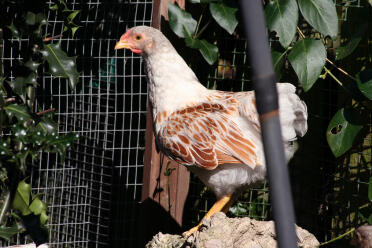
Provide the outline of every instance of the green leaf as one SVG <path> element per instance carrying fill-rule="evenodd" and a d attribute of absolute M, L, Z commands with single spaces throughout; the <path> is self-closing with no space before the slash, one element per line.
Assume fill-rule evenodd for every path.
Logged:
<path fill-rule="evenodd" d="M 30 206 L 29 207 L 30 211 L 32 211 L 35 215 L 39 215 L 44 211 L 46 211 L 47 207 L 47 205 L 37 197 L 32 201 L 32 202 Z"/>
<path fill-rule="evenodd" d="M 29 26 L 35 25 L 36 21 L 36 16 L 35 14 L 31 12 L 27 12 L 25 18 L 25 22 L 27 25 L 31 25 Z"/>
<path fill-rule="evenodd" d="M 174 33 L 175 33 L 180 37 L 185 38 L 189 33 L 189 35 L 193 35 L 195 31 L 197 23 L 197 21 L 196 20 L 192 18 L 191 14 L 183 10 L 176 5 L 169 2 L 168 5 L 169 24 Z"/>
<path fill-rule="evenodd" d="M 7 156 L 12 154 L 12 150 L 10 148 L 9 140 L 3 139 L 0 142 L 0 155 L 3 156 Z"/>
<path fill-rule="evenodd" d="M 368 25 L 359 25 L 357 26 L 357 30 L 356 32 L 346 44 L 342 46 L 339 46 L 336 50 L 336 60 L 340 60 L 345 58 L 354 52 L 354 51 L 358 46 L 362 38 L 365 33 L 367 26 Z"/>
<path fill-rule="evenodd" d="M 36 71 L 40 65 L 40 63 L 36 62 L 31 59 L 29 59 L 25 64 L 25 66 L 31 70 L 32 71 Z"/>
<path fill-rule="evenodd" d="M 338 19 L 336 10 L 334 2 L 331 0 L 298 0 L 298 4 L 301 12 L 306 21 L 325 36 L 329 35 L 333 39 L 337 39 L 338 27 Z"/>
<path fill-rule="evenodd" d="M 24 95 L 25 94 L 25 90 L 27 85 L 32 85 L 35 87 L 37 86 L 36 75 L 34 72 L 31 72 L 26 78 L 24 77 L 18 77 L 14 80 L 8 83 L 14 92 L 20 96 Z"/>
<path fill-rule="evenodd" d="M 214 45 L 203 39 L 204 40 L 200 40 L 196 38 L 191 38 L 193 37 L 189 36 L 187 38 L 186 36 L 185 42 L 187 46 L 195 49 L 199 49 L 199 50 L 203 57 L 210 65 L 214 64 L 217 59 L 218 51 L 218 50 L 217 46 Z"/>
<path fill-rule="evenodd" d="M 67 16 L 68 23 L 69 22 L 73 22 L 74 18 L 80 13 L 80 10 L 76 10 L 74 11 Z"/>
<path fill-rule="evenodd" d="M 248 213 L 248 209 L 247 206 L 243 205 L 243 204 L 239 202 L 237 203 L 229 209 L 229 212 L 234 215 L 236 216 L 240 216 L 245 215 Z"/>
<path fill-rule="evenodd" d="M 288 57 L 288 58 L 298 77 L 305 91 L 308 91 L 313 85 L 320 75 L 325 63 L 326 57 L 326 50 L 323 44 L 320 40 L 310 39 L 302 39 L 295 43 Z"/>
<path fill-rule="evenodd" d="M 59 5 L 55 4 L 51 6 L 50 9 L 50 10 L 54 10 L 54 11 L 58 10 L 58 6 Z"/>
<path fill-rule="evenodd" d="M 356 77 L 357 81 L 357 85 L 359 89 L 362 93 L 365 96 L 370 100 L 372 100 L 372 71 L 370 68 L 359 73 Z"/>
<path fill-rule="evenodd" d="M 45 46 L 45 47 L 41 52 L 44 57 L 48 62 L 49 66 L 49 72 L 54 76 L 60 76 L 68 79 L 71 90 L 74 90 L 78 82 L 79 78 L 79 74 L 76 68 L 76 58 L 72 57 L 68 57 L 66 53 L 61 49 L 59 44 L 50 44 Z"/>
<path fill-rule="evenodd" d="M 285 59 L 284 60 L 286 52 L 282 53 L 272 50 L 271 53 L 273 64 L 274 69 L 276 76 L 276 80 L 279 82 L 281 78 L 281 72 Z"/>
<path fill-rule="evenodd" d="M 38 13 L 36 16 L 36 22 L 42 24 L 40 25 L 45 25 L 47 24 L 47 20 L 44 14 L 42 13 Z"/>
<path fill-rule="evenodd" d="M 12 33 L 12 37 L 18 39 L 19 39 L 21 34 L 20 33 L 16 26 L 15 26 L 13 22 L 8 26 L 7 26 L 11 32 Z"/>
<path fill-rule="evenodd" d="M 47 224 L 46 223 L 49 219 L 49 217 L 46 213 L 46 211 L 43 211 L 40 215 L 40 223 L 43 225 Z"/>
<path fill-rule="evenodd" d="M 293 39 L 295 34 L 298 21 L 298 8 L 296 0 L 274 0 L 276 1 L 269 2 L 265 8 L 265 12 L 266 22 L 269 29 L 276 32 L 277 36 L 279 37 L 279 41 L 284 48 L 288 47 Z"/>
<path fill-rule="evenodd" d="M 41 131 L 41 133 L 45 135 L 48 134 L 52 134 L 57 132 L 58 124 L 51 119 L 49 119 L 43 118 L 37 125 L 37 130 Z"/>
<path fill-rule="evenodd" d="M 74 37 L 74 36 L 76 32 L 81 26 L 76 26 L 71 28 L 72 37 Z"/>
<path fill-rule="evenodd" d="M 23 95 L 24 94 L 25 82 L 25 78 L 23 77 L 17 77 L 12 81 L 8 82 L 9 86 L 12 88 L 13 92 L 19 95 Z"/>
<path fill-rule="evenodd" d="M 372 201 L 372 175 L 369 179 L 368 195 L 368 199 L 371 201 Z"/>
<path fill-rule="evenodd" d="M 356 49 L 362 38 L 363 37 L 352 37 L 350 41 L 345 45 L 343 46 L 339 46 L 336 50 L 336 60 L 340 60 L 347 57 L 348 56 Z"/>
<path fill-rule="evenodd" d="M 372 213 L 368 218 L 368 224 L 371 225 L 372 225 Z"/>
<path fill-rule="evenodd" d="M 21 181 L 18 185 L 14 198 L 13 203 L 13 208 L 21 212 L 23 216 L 24 215 L 27 215 L 31 213 L 29 206 L 30 200 L 31 188 L 30 184 L 25 183 L 25 181 Z"/>
<path fill-rule="evenodd" d="M 0 238 L 2 238 L 8 240 L 12 237 L 19 232 L 19 228 L 18 228 L 17 224 L 12 225 L 14 226 L 8 227 L 4 226 L 0 226 Z"/>
<path fill-rule="evenodd" d="M 238 9 L 239 8 L 231 6 L 224 4 L 226 3 L 210 3 L 209 7 L 211 15 L 220 26 L 225 29 L 228 33 L 232 34 L 235 30 L 236 27 L 238 23 L 238 21 L 236 17 L 236 13 Z"/>
<path fill-rule="evenodd" d="M 335 114 L 331 120 L 327 129 L 326 135 L 328 143 L 334 155 L 338 157 L 342 155 L 352 147 L 353 143 L 359 132 L 363 127 L 361 117 L 358 112 L 354 109 L 350 108 L 342 108 Z"/>
<path fill-rule="evenodd" d="M 12 118 L 14 115 L 18 120 L 22 121 L 26 121 L 31 119 L 31 115 L 30 115 L 28 110 L 27 107 L 21 105 L 15 104 L 11 104 L 4 107 L 4 108 L 9 117 Z"/>

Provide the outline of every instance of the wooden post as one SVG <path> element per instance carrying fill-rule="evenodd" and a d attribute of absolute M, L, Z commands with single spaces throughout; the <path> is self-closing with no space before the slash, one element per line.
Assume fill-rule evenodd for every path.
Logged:
<path fill-rule="evenodd" d="M 183 210 L 188 192 L 189 184 L 189 172 L 185 167 L 177 163 L 166 158 L 163 154 L 158 152 L 156 148 L 153 130 L 152 113 L 148 105 L 146 130 L 145 159 L 140 216 L 138 238 L 141 247 L 152 238 L 152 236 L 160 231 L 170 233 L 181 233 Z M 153 19 L 152 23 L 153 27 L 160 29 L 161 23 L 161 14 L 162 4 L 164 4 L 164 0 L 155 0 L 153 8 Z"/>

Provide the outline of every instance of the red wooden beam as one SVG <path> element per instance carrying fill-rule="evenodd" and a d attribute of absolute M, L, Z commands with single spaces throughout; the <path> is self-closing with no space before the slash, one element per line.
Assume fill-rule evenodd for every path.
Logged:
<path fill-rule="evenodd" d="M 139 245 L 142 247 L 154 235 L 160 231 L 170 233 L 181 232 L 183 212 L 184 206 L 188 192 L 189 184 L 189 172 L 185 167 L 180 165 L 175 162 L 168 159 L 163 154 L 158 152 L 156 148 L 154 135 L 153 131 L 152 114 L 149 106 L 148 106 L 146 127 L 145 160 L 140 214 L 138 231 Z M 164 4 L 167 4 L 168 0 L 155 0 L 153 7 L 153 15 L 152 26 L 158 29 L 161 27 L 161 11 L 164 10 Z"/>

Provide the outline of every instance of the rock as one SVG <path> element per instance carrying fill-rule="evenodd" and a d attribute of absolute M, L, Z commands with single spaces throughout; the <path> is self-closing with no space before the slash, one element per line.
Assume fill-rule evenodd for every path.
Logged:
<path fill-rule="evenodd" d="M 372 248 L 372 225 L 363 225 L 356 229 L 354 237 L 352 241 L 352 245 L 354 245 L 359 248 Z"/>
<path fill-rule="evenodd" d="M 222 248 L 228 247 L 237 248 L 270 248 L 278 246 L 275 239 L 274 225 L 274 221 L 259 221 L 248 218 L 229 218 L 223 213 L 217 213 L 210 218 L 210 220 L 205 220 L 200 230 L 186 239 L 179 235 L 172 235 L 159 233 L 145 246 L 148 248 Z M 296 226 L 296 230 L 298 239 L 298 247 L 303 248 L 311 248 L 316 247 L 320 244 L 313 235 L 304 229 Z"/>

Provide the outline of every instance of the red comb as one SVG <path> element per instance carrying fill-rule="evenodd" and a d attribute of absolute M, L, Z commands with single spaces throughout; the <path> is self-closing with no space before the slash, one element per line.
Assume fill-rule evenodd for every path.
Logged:
<path fill-rule="evenodd" d="M 126 33 L 121 36 L 120 40 L 123 40 L 128 38 L 131 32 L 131 30 L 128 30 Z"/>

